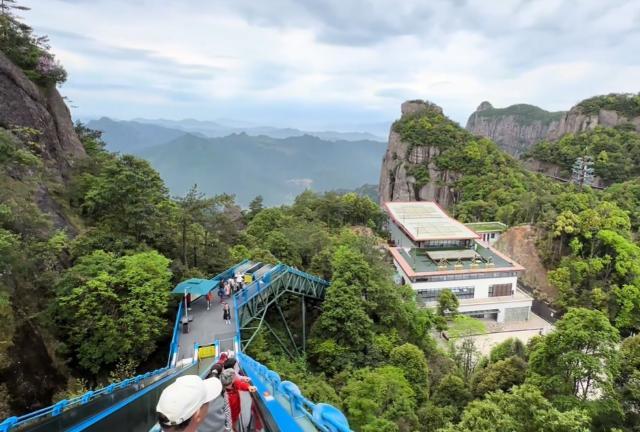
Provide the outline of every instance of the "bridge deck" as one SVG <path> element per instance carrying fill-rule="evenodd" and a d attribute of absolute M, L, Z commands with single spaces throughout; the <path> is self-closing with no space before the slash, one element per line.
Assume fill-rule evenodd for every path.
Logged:
<path fill-rule="evenodd" d="M 213 343 L 216 339 L 220 340 L 221 350 L 224 351 L 233 349 L 233 339 L 235 335 L 236 324 L 233 309 L 232 299 L 225 299 L 230 305 L 232 318 L 230 326 L 223 321 L 223 307 L 216 292 L 209 311 L 206 310 L 206 298 L 202 296 L 191 302 L 191 309 L 188 313 L 190 322 L 189 333 L 182 333 L 179 342 L 179 350 L 177 360 L 188 358 L 192 358 L 194 354 L 194 343 L 201 345 L 208 345 Z"/>

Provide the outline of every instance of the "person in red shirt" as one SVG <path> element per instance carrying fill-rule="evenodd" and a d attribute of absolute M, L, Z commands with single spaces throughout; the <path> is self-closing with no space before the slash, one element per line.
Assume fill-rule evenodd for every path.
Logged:
<path fill-rule="evenodd" d="M 210 310 L 211 304 L 213 297 L 213 295 L 212 291 L 209 291 L 206 295 L 207 307 L 207 311 Z"/>
<path fill-rule="evenodd" d="M 231 417 L 234 431 L 238 431 L 238 422 L 240 417 L 241 411 L 240 391 L 247 391 L 252 393 L 256 391 L 256 387 L 252 386 L 236 377 L 236 372 L 232 369 L 224 369 L 220 377 L 224 390 L 225 398 L 227 398 L 231 413 Z"/>

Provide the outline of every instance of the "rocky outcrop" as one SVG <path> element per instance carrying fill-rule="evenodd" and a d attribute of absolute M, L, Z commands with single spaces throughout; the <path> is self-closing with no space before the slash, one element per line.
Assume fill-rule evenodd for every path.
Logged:
<path fill-rule="evenodd" d="M 548 269 L 545 267 L 543 257 L 541 257 L 536 245 L 541 239 L 541 231 L 530 225 L 521 225 L 509 228 L 506 232 L 504 232 L 494 246 L 498 250 L 506 254 L 522 265 L 525 269 L 520 277 L 519 281 L 526 286 L 535 288 L 536 298 L 540 300 L 546 300 L 552 302 L 557 298 L 558 294 L 557 289 L 548 281 L 547 274 Z"/>
<path fill-rule="evenodd" d="M 389 137 L 389 142 L 387 150 L 383 158 L 379 188 L 379 195 L 381 204 L 388 201 L 435 201 L 446 207 L 455 202 L 456 194 L 454 190 L 450 185 L 459 178 L 459 174 L 445 170 L 438 170 L 433 159 L 440 154 L 439 148 L 428 146 L 415 146 L 410 148 L 409 144 L 403 141 L 398 133 L 394 131 L 392 126 Z M 431 110 L 442 114 L 442 109 L 438 106 L 425 101 L 405 101 L 401 107 L 402 118 L 420 113 L 426 110 Z M 414 173 L 417 166 L 424 170 L 423 174 L 430 180 L 422 183 L 417 180 Z"/>
<path fill-rule="evenodd" d="M 551 113 L 534 106 L 525 104 L 515 105 L 501 109 L 494 108 L 488 101 L 481 103 L 477 109 L 468 119 L 466 129 L 475 134 L 490 138 L 504 150 L 513 156 L 518 157 L 536 143 L 546 138 L 560 126 L 563 113 Z"/>
<path fill-rule="evenodd" d="M 63 99 L 54 86 L 44 90 L 35 84 L 0 51 L 0 126 L 9 129 L 17 126 L 30 128 L 40 132 L 37 141 L 40 145 L 42 158 L 54 177 L 64 180 L 68 177 L 68 172 L 74 161 L 85 156 L 85 151 L 75 132 L 69 111 Z"/>
<path fill-rule="evenodd" d="M 640 117 L 628 118 L 618 112 L 609 110 L 601 109 L 598 113 L 592 114 L 585 114 L 579 106 L 575 106 L 562 117 L 557 127 L 549 132 L 545 139 L 554 140 L 561 138 L 565 133 L 575 133 L 593 129 L 597 126 L 613 127 L 624 124 L 630 124 L 634 126 L 636 131 L 640 132 Z"/>
<path fill-rule="evenodd" d="M 70 171 L 74 163 L 87 155 L 75 131 L 69 111 L 63 99 L 55 87 L 43 88 L 37 86 L 0 51 L 0 128 L 16 131 L 16 128 L 28 128 L 28 132 L 19 132 L 18 135 L 29 136 L 28 140 L 34 142 L 37 147 L 37 153 L 43 162 L 47 181 L 38 183 L 34 196 L 34 200 L 40 209 L 49 216 L 55 228 L 63 228 L 73 235 L 76 230 L 65 213 L 62 205 L 56 201 L 56 197 L 49 189 L 53 183 L 63 184 L 70 178 Z M 18 181 L 26 180 L 17 175 L 13 180 Z M 30 172 L 24 175 L 31 176 Z"/>
<path fill-rule="evenodd" d="M 481 103 L 477 109 L 468 119 L 466 129 L 477 135 L 488 137 L 498 144 L 504 150 L 517 158 L 538 142 L 545 140 L 556 140 L 568 133 L 575 133 L 593 129 L 597 126 L 613 127 L 623 124 L 631 124 L 640 133 L 640 117 L 628 118 L 615 111 L 602 109 L 595 113 L 586 113 L 578 104 L 566 112 L 548 112 L 532 105 L 520 104 L 504 108 L 495 108 L 487 101 Z"/>

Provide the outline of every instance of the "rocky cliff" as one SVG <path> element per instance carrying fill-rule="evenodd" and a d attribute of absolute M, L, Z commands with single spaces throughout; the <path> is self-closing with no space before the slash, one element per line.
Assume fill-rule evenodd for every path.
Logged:
<path fill-rule="evenodd" d="M 597 126 L 612 127 L 627 124 L 632 125 L 636 131 L 640 132 L 640 116 L 626 116 L 622 113 L 614 110 L 606 109 L 600 109 L 596 112 L 586 112 L 582 106 L 579 104 L 563 115 L 555 129 L 549 131 L 546 139 L 553 140 L 558 139 L 567 133 L 574 133 L 593 129 Z"/>
<path fill-rule="evenodd" d="M 69 179 L 70 171 L 75 161 L 85 157 L 85 151 L 74 129 L 69 110 L 55 86 L 43 88 L 36 85 L 0 51 L 0 128 L 14 131 L 19 128 L 29 135 L 30 144 L 36 147 L 38 155 L 44 165 L 48 182 L 39 183 L 35 198 L 40 209 L 50 215 L 55 226 L 59 228 L 67 228 L 71 227 L 50 189 L 51 184 L 64 183 Z M 20 181 L 20 175 L 15 180 Z"/>
<path fill-rule="evenodd" d="M 505 108 L 495 108 L 487 101 L 481 103 L 475 112 L 469 117 L 466 127 L 472 133 L 490 138 L 509 154 L 518 157 L 536 143 L 546 138 L 558 129 L 564 117 L 565 112 L 548 112 L 532 105 L 522 104 L 515 105 Z"/>
<path fill-rule="evenodd" d="M 549 112 L 532 105 L 520 104 L 504 108 L 495 108 L 488 102 L 482 102 L 474 113 L 469 117 L 466 127 L 472 133 L 490 138 L 494 141 L 504 150 L 517 158 L 538 142 L 544 140 L 556 140 L 568 133 L 574 133 L 593 129 L 597 126 L 613 127 L 623 124 L 630 124 L 640 133 L 640 116 L 624 113 L 614 109 L 607 109 L 605 105 L 601 108 L 586 105 L 585 102 L 600 98 L 607 98 L 603 96 L 584 101 L 571 108 L 569 111 Z M 621 94 L 614 97 L 622 97 Z"/>
<path fill-rule="evenodd" d="M 455 191 L 449 186 L 460 176 L 454 172 L 439 169 L 435 163 L 435 158 L 441 153 L 441 148 L 431 145 L 416 146 L 402 140 L 399 132 L 395 130 L 395 124 L 391 128 L 389 136 L 388 148 L 383 158 L 379 188 L 380 203 L 391 201 L 411 201 L 418 200 L 435 201 L 446 207 L 453 203 L 456 197 Z M 404 102 L 401 107 L 401 120 L 427 113 L 444 118 L 441 108 L 428 102 L 415 100 Z"/>

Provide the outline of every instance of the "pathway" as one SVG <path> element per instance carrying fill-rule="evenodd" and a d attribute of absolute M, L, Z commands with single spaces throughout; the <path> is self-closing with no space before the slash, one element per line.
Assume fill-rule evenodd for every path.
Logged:
<path fill-rule="evenodd" d="M 194 354 L 194 342 L 202 346 L 212 344 L 217 339 L 220 341 L 221 351 L 233 350 L 233 339 L 235 335 L 236 323 L 233 311 L 233 299 L 225 299 L 230 305 L 232 312 L 232 318 L 230 326 L 224 323 L 223 316 L 223 307 L 216 293 L 209 312 L 206 309 L 206 299 L 203 295 L 191 303 L 191 310 L 187 312 L 190 320 L 189 334 L 182 333 L 180 337 L 178 361 L 186 358 L 192 358 Z"/>

